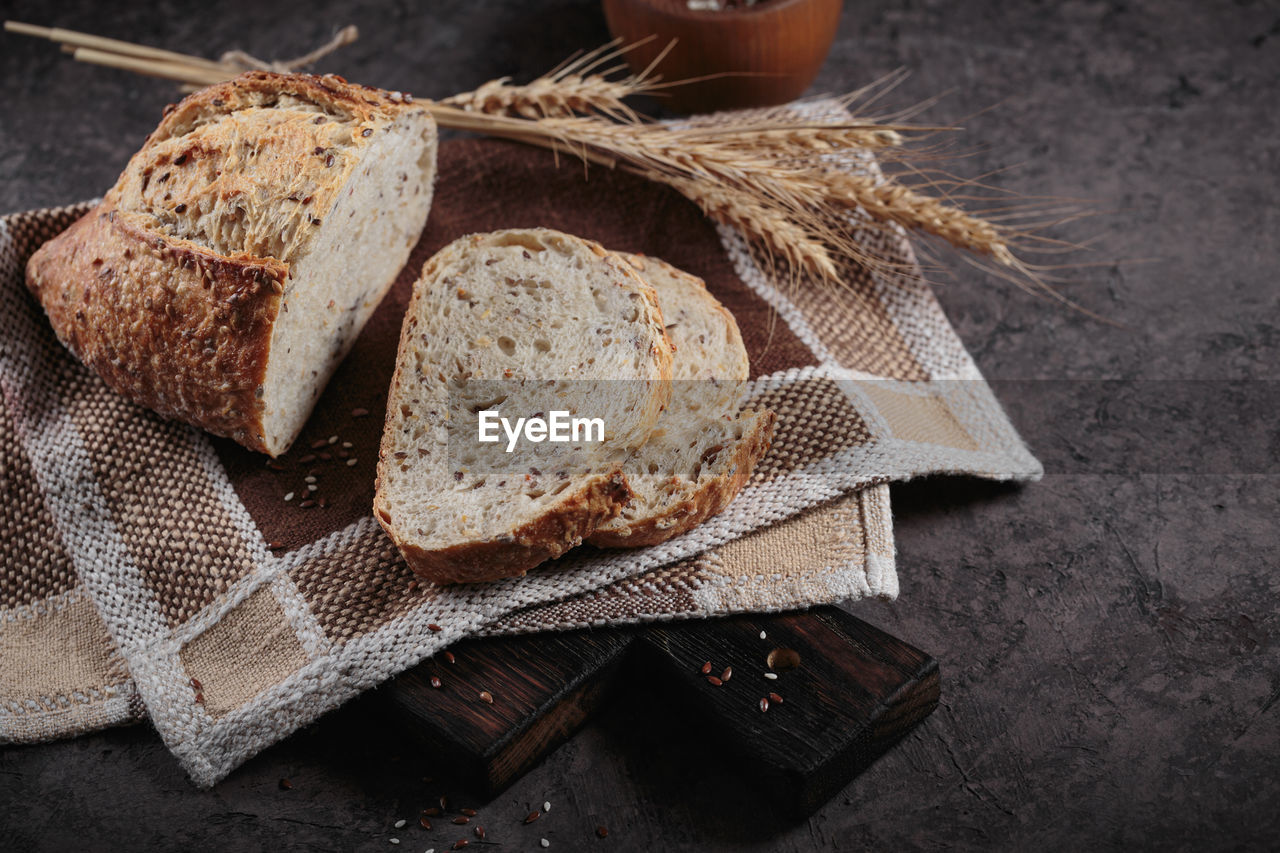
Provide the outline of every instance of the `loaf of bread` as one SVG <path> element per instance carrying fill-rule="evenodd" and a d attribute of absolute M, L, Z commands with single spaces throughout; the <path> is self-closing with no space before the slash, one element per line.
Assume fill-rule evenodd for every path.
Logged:
<path fill-rule="evenodd" d="M 636 547 L 659 543 L 689 530 L 724 509 L 735 498 L 770 445 L 776 416 L 770 411 L 740 411 L 749 371 L 748 354 L 733 316 L 707 290 L 703 281 L 658 259 L 624 255 L 655 290 L 674 350 L 672 396 L 652 435 L 623 469 L 634 495 L 618 516 L 603 524 L 588 539 L 594 545 L 609 547 Z"/>
<path fill-rule="evenodd" d="M 407 96 L 349 84 L 339 77 L 251 72 L 201 91 L 172 106 L 99 206 L 31 257 L 26 278 L 62 342 L 119 393 L 144 406 L 274 456 L 289 449 L 327 381 L 402 268 L 428 217 L 435 171 L 436 131 L 429 113 Z"/>
<path fill-rule="evenodd" d="M 374 512 L 413 570 L 436 583 L 467 582 L 518 576 L 545 560 L 559 556 L 616 514 L 631 495 L 621 466 L 648 439 L 669 396 L 672 355 L 653 289 L 624 261 L 593 243 L 548 229 L 502 231 L 465 237 L 449 245 L 428 261 L 417 283 L 403 324 L 381 447 Z M 535 440 L 478 442 L 477 425 L 481 412 L 497 412 L 507 419 L 547 417 L 556 410 L 603 421 L 599 440 L 555 444 Z"/>

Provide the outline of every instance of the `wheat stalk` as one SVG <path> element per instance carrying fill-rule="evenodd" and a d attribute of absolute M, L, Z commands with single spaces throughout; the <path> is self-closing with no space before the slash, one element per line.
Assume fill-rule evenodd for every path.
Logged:
<path fill-rule="evenodd" d="M 489 81 L 476 89 L 444 99 L 440 103 L 465 110 L 534 120 L 596 114 L 618 121 L 639 121 L 639 116 L 624 100 L 629 97 L 657 92 L 663 87 L 653 69 L 671 47 L 662 52 L 648 68 L 638 74 L 616 77 L 621 65 L 607 66 L 632 50 L 650 41 L 652 37 L 622 48 L 618 40 L 569 60 L 528 84 L 514 85 L 508 76 Z"/>
<path fill-rule="evenodd" d="M 648 178 L 671 186 L 691 200 L 712 220 L 732 226 L 745 234 L 755 236 L 772 255 L 783 258 L 791 268 L 804 270 L 821 279 L 833 280 L 838 278 L 838 271 L 823 241 L 779 210 L 768 205 L 750 192 L 657 173 L 649 173 Z"/>

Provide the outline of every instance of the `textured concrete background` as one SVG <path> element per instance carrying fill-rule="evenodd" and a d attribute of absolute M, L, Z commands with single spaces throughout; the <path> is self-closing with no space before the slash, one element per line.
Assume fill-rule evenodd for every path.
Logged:
<path fill-rule="evenodd" d="M 1091 198 L 1106 215 L 1064 233 L 1102 239 L 1068 292 L 1123 327 L 1118 329 L 1023 295 L 941 252 L 939 298 L 1050 474 L 1026 489 L 949 479 L 894 486 L 902 593 L 898 604 L 854 605 L 854 612 L 935 654 L 943 666 L 943 705 L 924 725 L 805 824 L 785 825 L 638 688 L 484 811 L 510 849 L 532 848 L 543 834 L 559 849 L 786 850 L 922 847 L 1235 849 L 1273 847 L 1280 838 L 1280 530 L 1276 524 L 1280 331 L 1277 289 L 1280 147 L 1280 12 L 1273 3 L 1196 0 L 1026 3 L 867 0 L 847 5 L 836 45 L 815 90 L 846 91 L 901 66 L 913 72 L 895 101 L 904 105 L 949 90 L 928 121 L 963 120 L 971 174 L 1013 165 L 992 182 L 1024 194 Z M 388 831 L 398 817 L 412 818 L 430 793 L 418 755 L 382 727 L 376 697 L 360 700 L 251 762 L 210 793 L 192 789 L 153 733 L 141 725 L 59 744 L 0 750 L 0 835 L 12 849 L 169 847 L 385 850 L 396 833 L 416 850 L 431 846 L 422 830 Z M 439 97 L 506 73 L 525 80 L 606 35 L 596 2 L 313 2 L 286 16 L 267 3 L 157 4 L 127 10 L 84 1 L 5 4 L 4 16 L 213 54 L 235 45 L 268 57 L 300 54 L 352 20 L 364 35 L 325 66 L 358 81 Z M 7 211 L 89 198 L 107 188 L 174 94 L 169 84 L 74 64 L 47 44 L 5 36 L 0 51 L 0 209 Z M 548 798 L 556 807 L 535 833 L 516 832 L 518 815 Z M 591 835 L 598 822 L 612 830 L 607 842 Z"/>

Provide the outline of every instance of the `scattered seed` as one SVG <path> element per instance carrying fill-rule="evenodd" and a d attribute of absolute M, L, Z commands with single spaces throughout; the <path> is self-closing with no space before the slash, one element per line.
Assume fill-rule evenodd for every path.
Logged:
<path fill-rule="evenodd" d="M 722 686 L 723 682 L 721 678 L 714 676 L 708 676 L 707 681 L 713 686 L 717 687 Z"/>
<path fill-rule="evenodd" d="M 602 839 L 608 837 L 608 829 L 603 825 L 601 825 L 596 827 L 596 835 Z"/>
<path fill-rule="evenodd" d="M 428 830 L 432 829 L 432 825 L 430 821 L 427 816 L 422 815 L 419 820 L 420 826 L 424 829 Z"/>
<path fill-rule="evenodd" d="M 390 844 L 397 845 L 400 843 L 400 839 L 398 838 L 393 837 L 388 839 Z"/>
<path fill-rule="evenodd" d="M 441 626 L 435 623 L 429 623 L 427 627 L 429 631 L 436 632 L 440 632 L 443 630 Z"/>
<path fill-rule="evenodd" d="M 550 844 L 549 840 L 546 838 L 542 838 L 540 841 L 540 845 L 544 848 L 549 848 Z"/>
<path fill-rule="evenodd" d="M 353 443 L 349 441 L 343 441 L 341 446 L 345 449 L 349 449 L 353 447 Z"/>
<path fill-rule="evenodd" d="M 767 634 L 766 631 L 762 630 L 761 632 L 760 630 L 759 638 L 763 640 L 767 638 Z"/>
<path fill-rule="evenodd" d="M 454 654 L 449 651 L 445 651 L 443 654 L 444 659 L 451 664 L 456 664 L 456 658 Z"/>
<path fill-rule="evenodd" d="M 369 410 L 362 408 L 356 408 L 352 410 L 351 415 L 354 418 L 359 418 L 368 416 Z"/>
<path fill-rule="evenodd" d="M 350 467 L 356 465 L 358 460 L 355 458 L 351 458 L 346 461 L 346 465 Z"/>
<path fill-rule="evenodd" d="M 494 700 L 492 695 L 487 691 L 481 691 L 479 694 L 479 698 L 489 704 L 493 704 Z"/>
<path fill-rule="evenodd" d="M 311 450 L 321 450 L 326 446 L 328 442 L 324 439 L 319 439 L 312 442 L 310 446 Z"/>
<path fill-rule="evenodd" d="M 285 495 L 283 499 L 285 502 L 289 502 L 293 500 L 295 494 L 294 492 L 290 492 Z"/>
<path fill-rule="evenodd" d="M 316 501 L 308 499 L 300 502 L 299 505 L 300 508 L 310 508 L 316 506 Z"/>
<path fill-rule="evenodd" d="M 542 813 L 536 810 L 532 811 L 524 818 L 523 823 L 527 825 L 539 819 Z"/>
<path fill-rule="evenodd" d="M 429 816 L 438 816 L 442 813 L 442 809 L 438 807 L 430 807 L 423 810 L 423 814 Z"/>
<path fill-rule="evenodd" d="M 304 482 L 309 484 L 313 484 L 317 482 L 317 477 L 313 475 L 310 475 L 304 478 Z"/>
<path fill-rule="evenodd" d="M 318 454 L 318 458 L 323 461 L 329 461 L 332 459 L 332 455 L 327 452 L 322 452 Z"/>
<path fill-rule="evenodd" d="M 725 682 L 729 681 L 732 675 L 733 671 L 731 666 L 727 666 L 723 671 L 720 677 L 721 681 Z"/>
<path fill-rule="evenodd" d="M 774 692 L 770 692 L 768 695 L 769 700 L 774 704 L 782 704 L 784 700 L 778 693 Z"/>
<path fill-rule="evenodd" d="M 198 704 L 204 704 L 204 697 L 202 692 L 197 692 L 195 695 L 195 702 Z"/>
<path fill-rule="evenodd" d="M 775 673 L 769 672 L 764 673 L 764 678 L 771 680 L 777 680 L 779 676 Z"/>
<path fill-rule="evenodd" d="M 336 444 L 339 440 L 337 435 L 332 435 L 327 439 L 327 444 L 330 445 Z"/>
<path fill-rule="evenodd" d="M 318 485 L 314 483 L 309 483 L 306 487 L 308 492 L 314 492 L 318 490 Z"/>
<path fill-rule="evenodd" d="M 759 703 L 760 711 L 766 713 L 769 707 L 769 702 L 768 698 L 761 698 Z"/>
<path fill-rule="evenodd" d="M 548 800 L 543 805 L 543 811 L 548 813 L 551 809 L 551 804 Z"/>
<path fill-rule="evenodd" d="M 441 688 L 442 684 L 441 679 L 436 676 L 431 676 L 430 683 L 432 687 L 437 689 Z"/>
<path fill-rule="evenodd" d="M 800 654 L 793 649 L 787 648 L 776 648 L 768 654 L 766 661 L 768 667 L 773 670 L 778 671 L 785 671 L 793 669 L 800 665 Z"/>
<path fill-rule="evenodd" d="M 293 784 L 291 782 L 288 778 L 280 778 L 278 785 L 281 790 L 290 790 L 293 788 Z"/>
<path fill-rule="evenodd" d="M 447 797 L 442 795 L 439 800 L 439 805 L 442 812 L 447 812 L 448 808 L 448 802 Z"/>
<path fill-rule="evenodd" d="M 477 810 L 470 808 L 463 808 L 459 810 L 461 814 L 470 817 L 474 817 L 478 814 Z"/>
<path fill-rule="evenodd" d="M 271 541 L 268 545 L 269 550 L 280 550 L 284 548 L 284 544 L 278 541 Z"/>
<path fill-rule="evenodd" d="M 322 509 L 327 508 L 329 504 L 327 498 L 321 497 L 318 501 L 318 507 Z"/>
<path fill-rule="evenodd" d="M 460 850 L 466 847 L 469 843 L 467 839 L 461 839 L 454 843 L 451 849 L 456 850 Z"/>
<path fill-rule="evenodd" d="M 485 839 L 487 834 L 483 826 L 477 825 L 473 831 L 477 838 L 481 840 Z"/>
<path fill-rule="evenodd" d="M 452 823 L 456 825 L 465 825 L 470 822 L 470 818 L 465 816 L 460 816 L 453 819 Z"/>
<path fill-rule="evenodd" d="M 394 828 L 399 829 L 404 827 L 407 820 L 401 819 L 392 824 Z"/>
<path fill-rule="evenodd" d="M 190 679 L 190 683 L 193 689 L 197 691 L 202 690 L 202 684 L 198 678 L 192 677 Z"/>
<path fill-rule="evenodd" d="M 308 464 L 316 460 L 316 454 L 307 454 L 299 459 L 299 464 Z"/>
<path fill-rule="evenodd" d="M 712 666 L 710 661 L 706 661 L 700 669 L 701 674 L 706 675 L 710 674 Z"/>

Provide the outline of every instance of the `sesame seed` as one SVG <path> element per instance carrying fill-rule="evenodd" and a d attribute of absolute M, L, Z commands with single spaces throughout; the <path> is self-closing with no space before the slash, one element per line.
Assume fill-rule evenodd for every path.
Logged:
<path fill-rule="evenodd" d="M 494 700 L 492 694 L 487 691 L 481 691 L 479 694 L 479 698 L 489 704 L 493 704 Z"/>
<path fill-rule="evenodd" d="M 543 811 L 548 813 L 551 809 L 551 804 L 548 800 L 543 805 Z"/>
<path fill-rule="evenodd" d="M 337 435 L 332 435 L 327 439 L 327 444 L 332 445 L 337 443 L 339 439 Z"/>
<path fill-rule="evenodd" d="M 389 843 L 394 844 L 392 845 L 397 845 L 401 842 L 399 838 L 391 837 L 393 838 L 389 838 Z"/>
<path fill-rule="evenodd" d="M 540 812 L 536 811 L 532 811 L 525 817 L 523 823 L 529 824 L 537 820 L 540 816 Z"/>
<path fill-rule="evenodd" d="M 348 441 L 342 442 L 342 447 L 346 449 L 352 448 L 353 446 L 352 442 Z"/>
<path fill-rule="evenodd" d="M 370 412 L 364 408 L 356 408 L 352 410 L 351 415 L 354 418 L 358 418 L 367 416 Z"/>
<path fill-rule="evenodd" d="M 764 640 L 768 637 L 766 631 L 762 630 L 759 635 L 760 639 Z"/>
<path fill-rule="evenodd" d="M 309 483 L 306 487 L 309 492 L 313 492 L 318 490 L 318 486 L 314 483 Z"/>
<path fill-rule="evenodd" d="M 407 820 L 401 819 L 394 823 L 394 828 L 399 829 L 404 827 Z"/>
<path fill-rule="evenodd" d="M 429 623 L 427 627 L 429 631 L 435 632 L 439 632 L 443 630 L 441 626 L 435 623 Z"/>
<path fill-rule="evenodd" d="M 540 845 L 544 848 L 548 848 L 550 845 L 549 839 L 543 837 L 540 841 Z"/>
<path fill-rule="evenodd" d="M 777 680 L 778 676 L 776 673 L 771 672 L 767 672 L 763 674 L 765 678 L 771 680 Z"/>
<path fill-rule="evenodd" d="M 346 461 L 346 465 L 349 467 L 357 465 L 358 460 L 355 458 L 351 458 Z"/>
<path fill-rule="evenodd" d="M 317 478 L 313 475 L 310 475 L 304 478 L 304 482 L 309 484 L 313 484 L 317 482 Z"/>
<path fill-rule="evenodd" d="M 293 500 L 295 494 L 294 492 L 290 492 L 285 495 L 283 499 L 285 502 L 289 502 Z"/>

